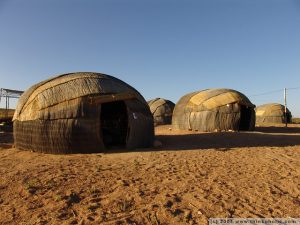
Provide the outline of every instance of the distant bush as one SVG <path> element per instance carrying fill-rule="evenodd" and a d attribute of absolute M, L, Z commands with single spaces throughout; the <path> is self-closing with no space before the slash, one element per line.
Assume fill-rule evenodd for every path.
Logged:
<path fill-rule="evenodd" d="M 292 118 L 292 123 L 299 124 L 300 124 L 300 118 Z"/>

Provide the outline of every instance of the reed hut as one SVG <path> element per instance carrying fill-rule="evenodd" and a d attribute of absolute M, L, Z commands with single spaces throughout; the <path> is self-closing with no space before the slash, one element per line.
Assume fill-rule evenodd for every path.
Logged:
<path fill-rule="evenodd" d="M 285 123 L 285 106 L 277 103 L 269 103 L 271 104 L 266 104 L 259 106 L 255 109 L 256 113 L 256 123 L 260 124 L 263 123 Z M 286 116 L 287 120 L 287 123 L 291 123 L 292 117 L 292 115 L 288 108 L 287 110 Z"/>
<path fill-rule="evenodd" d="M 152 146 L 154 137 L 153 118 L 147 103 L 138 91 L 124 82 L 114 77 L 105 74 L 85 72 L 65 74 L 52 78 L 34 85 L 25 92 L 20 98 L 13 118 L 14 126 L 14 134 L 15 146 L 20 149 L 49 153 L 59 154 L 68 153 L 81 153 L 102 152 L 116 147 L 129 149 Z"/>
<path fill-rule="evenodd" d="M 172 121 L 173 129 L 202 131 L 206 132 L 219 131 L 225 131 L 232 130 L 236 131 L 243 130 L 254 130 L 255 126 L 255 113 L 254 109 L 255 107 L 245 95 L 237 91 L 229 89 L 206 89 L 208 90 L 199 91 L 190 93 L 184 96 L 179 100 L 174 109 Z"/>
<path fill-rule="evenodd" d="M 156 98 L 149 101 L 148 102 L 149 107 L 154 119 L 154 124 L 155 126 L 160 125 L 171 124 L 172 120 L 172 116 L 175 105 L 172 101 L 161 98 Z"/>

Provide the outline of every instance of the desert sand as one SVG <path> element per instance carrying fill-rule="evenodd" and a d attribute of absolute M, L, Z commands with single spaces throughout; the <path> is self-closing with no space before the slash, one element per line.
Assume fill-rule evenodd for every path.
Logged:
<path fill-rule="evenodd" d="M 132 151 L 114 151 L 98 154 L 52 155 L 18 150 L 12 147 L 12 136 L 1 134 L 0 155 L 0 224 L 150 224 L 207 224 L 208 218 L 250 217 L 271 218 L 299 217 L 300 213 L 300 125 L 289 125 L 289 128 L 279 127 L 258 127 L 255 132 L 204 133 L 188 131 L 184 132 L 169 130 L 170 126 L 161 126 L 156 129 L 156 137 L 163 145 L 149 149 L 139 149 Z"/>

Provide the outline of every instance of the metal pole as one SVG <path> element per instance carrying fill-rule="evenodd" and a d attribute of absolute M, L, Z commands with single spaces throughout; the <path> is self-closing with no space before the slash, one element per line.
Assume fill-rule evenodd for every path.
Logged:
<path fill-rule="evenodd" d="M 287 127 L 288 120 L 287 117 L 287 90 L 288 89 L 284 88 L 284 103 L 285 109 L 284 113 L 285 123 L 285 127 Z"/>
<path fill-rule="evenodd" d="M 6 119 L 8 116 L 8 96 L 6 94 Z"/>

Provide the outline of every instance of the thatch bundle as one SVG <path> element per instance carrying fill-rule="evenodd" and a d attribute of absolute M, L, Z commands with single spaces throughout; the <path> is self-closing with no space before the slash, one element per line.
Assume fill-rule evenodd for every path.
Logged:
<path fill-rule="evenodd" d="M 39 83 L 33 86 L 24 93 L 19 100 L 13 119 L 14 123 L 14 133 L 15 145 L 17 148 L 49 153 L 76 153 L 101 152 L 116 146 L 130 149 L 140 147 L 147 147 L 152 146 L 154 137 L 153 118 L 147 103 L 138 91 L 122 81 L 118 79 L 108 75 L 97 73 L 71 73 L 58 76 Z"/>
<path fill-rule="evenodd" d="M 174 129 L 188 130 L 209 131 L 236 130 L 234 131 L 243 130 L 254 130 L 255 124 L 255 115 L 254 106 L 246 96 L 237 91 L 229 89 L 209 89 L 201 91 L 195 92 L 186 95 L 181 98 L 176 105 L 173 113 L 172 124 Z"/>
<path fill-rule="evenodd" d="M 175 105 L 172 101 L 161 98 L 156 98 L 149 101 L 148 102 L 149 107 L 154 119 L 154 124 L 155 126 L 160 125 L 171 124 L 172 120 L 172 116 Z"/>
<path fill-rule="evenodd" d="M 269 103 L 271 104 L 266 104 L 259 106 L 255 109 L 256 113 L 256 123 L 285 123 L 285 108 L 283 105 L 276 103 Z M 292 115 L 290 111 L 287 108 L 287 113 L 286 115 L 287 119 L 287 123 L 290 123 L 292 119 Z"/>

